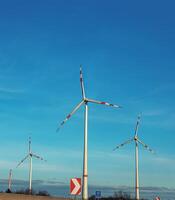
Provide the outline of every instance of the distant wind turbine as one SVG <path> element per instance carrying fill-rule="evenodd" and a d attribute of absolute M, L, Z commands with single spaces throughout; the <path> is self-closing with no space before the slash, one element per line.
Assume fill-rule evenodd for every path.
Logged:
<path fill-rule="evenodd" d="M 139 163 L 138 152 L 138 143 L 139 143 L 145 148 L 152 153 L 154 153 L 154 151 L 141 141 L 138 137 L 138 129 L 140 121 L 140 116 L 139 114 L 137 121 L 135 130 L 135 134 L 134 137 L 129 140 L 128 140 L 123 143 L 119 145 L 114 148 L 114 151 L 119 148 L 134 141 L 135 143 L 135 196 L 136 200 L 139 200 L 139 172 L 138 167 Z"/>
<path fill-rule="evenodd" d="M 31 149 L 31 139 L 29 136 L 29 151 L 25 158 L 24 158 L 20 161 L 16 167 L 16 168 L 20 166 L 25 160 L 29 158 L 29 192 L 31 195 L 32 191 L 32 158 L 34 157 L 43 161 L 47 161 L 45 160 L 41 157 L 33 153 Z"/>
<path fill-rule="evenodd" d="M 82 96 L 82 100 L 65 119 L 60 125 L 57 130 L 58 130 L 65 124 L 67 120 L 69 120 L 72 115 L 84 104 L 85 109 L 84 120 L 84 145 L 83 162 L 83 183 L 82 194 L 82 198 L 83 200 L 87 200 L 88 198 L 88 167 L 87 163 L 88 163 L 87 159 L 88 155 L 88 147 L 87 143 L 88 139 L 88 104 L 89 102 L 92 103 L 104 105 L 113 107 L 118 108 L 120 108 L 120 106 L 109 103 L 102 101 L 95 100 L 87 98 L 85 94 L 84 84 L 83 81 L 82 69 L 80 66 L 80 81 Z"/>

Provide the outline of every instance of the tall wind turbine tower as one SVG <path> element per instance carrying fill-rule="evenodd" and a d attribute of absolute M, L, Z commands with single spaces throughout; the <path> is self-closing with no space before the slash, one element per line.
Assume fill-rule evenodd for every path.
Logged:
<path fill-rule="evenodd" d="M 137 121 L 135 130 L 135 134 L 134 137 L 115 147 L 114 150 L 115 150 L 121 147 L 134 141 L 135 143 L 135 199 L 138 200 L 140 199 L 139 194 L 139 167 L 138 169 L 139 165 L 138 149 L 138 145 L 139 143 L 145 148 L 152 153 L 153 153 L 153 150 L 152 149 L 147 146 L 149 145 L 144 144 L 138 137 L 138 129 L 140 121 L 140 116 L 139 114 Z"/>
<path fill-rule="evenodd" d="M 102 101 L 94 100 L 95 99 L 90 99 L 86 97 L 85 92 L 83 78 L 82 69 L 80 65 L 80 82 L 82 95 L 82 99 L 80 103 L 76 106 L 70 114 L 69 113 L 63 122 L 61 123 L 57 130 L 58 130 L 65 124 L 67 120 L 69 120 L 72 115 L 83 105 L 84 105 L 84 110 L 85 108 L 84 115 L 84 145 L 83 162 L 83 183 L 82 194 L 82 198 L 83 200 L 87 200 L 88 198 L 88 103 L 92 103 L 104 105 L 109 106 L 116 108 L 120 108 L 120 106 L 118 105 L 116 105 Z"/>
<path fill-rule="evenodd" d="M 32 159 L 33 157 L 39 159 L 43 161 L 47 161 L 45 160 L 41 157 L 33 153 L 31 149 L 31 139 L 29 136 L 29 149 L 28 153 L 25 158 L 24 158 L 20 161 L 16 167 L 16 168 L 20 166 L 25 160 L 29 158 L 29 192 L 31 195 L 32 191 Z"/>

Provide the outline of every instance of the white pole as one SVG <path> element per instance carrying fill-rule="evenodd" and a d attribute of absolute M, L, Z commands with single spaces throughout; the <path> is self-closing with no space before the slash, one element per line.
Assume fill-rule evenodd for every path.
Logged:
<path fill-rule="evenodd" d="M 30 161 L 29 174 L 29 192 L 31 195 L 32 191 L 32 155 L 30 155 Z"/>
<path fill-rule="evenodd" d="M 10 168 L 9 174 L 8 187 L 9 191 L 11 191 L 11 187 L 12 177 L 12 170 Z"/>
<path fill-rule="evenodd" d="M 139 176 L 138 161 L 138 142 L 139 141 L 135 140 L 136 149 L 135 150 L 135 158 L 136 164 L 135 162 L 136 172 L 136 178 L 135 176 L 136 180 L 134 181 L 136 181 L 135 186 L 135 192 L 136 200 L 139 200 Z"/>
<path fill-rule="evenodd" d="M 88 159 L 87 161 L 88 153 L 88 141 L 87 143 L 88 139 L 88 104 L 89 103 L 85 102 L 85 114 L 84 118 L 85 116 L 84 123 L 84 150 L 83 165 L 83 181 L 82 196 L 82 200 L 88 200 Z"/>

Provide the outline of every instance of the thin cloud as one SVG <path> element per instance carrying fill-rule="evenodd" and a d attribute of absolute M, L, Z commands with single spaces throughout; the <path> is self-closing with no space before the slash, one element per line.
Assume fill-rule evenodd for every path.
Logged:
<path fill-rule="evenodd" d="M 154 160 L 156 162 L 162 165 L 162 164 L 168 166 L 166 165 L 171 166 L 175 166 L 175 158 L 165 157 L 155 157 Z"/>
<path fill-rule="evenodd" d="M 39 163 L 41 164 L 35 163 L 34 166 L 34 171 L 40 173 L 47 173 L 51 172 L 62 173 L 68 173 L 73 172 L 75 171 L 68 166 L 67 168 L 64 164 L 64 166 L 59 164 L 60 165 L 53 164 Z M 28 162 L 27 160 L 25 164 L 24 162 L 23 165 L 22 165 L 15 170 L 17 171 L 22 171 L 26 170 L 25 171 L 29 169 Z M 5 166 L 4 167 L 5 169 Z"/>
<path fill-rule="evenodd" d="M 17 89 L 5 88 L 6 87 L 2 88 L 1 86 L 0 91 L 0 93 L 13 94 L 17 94 L 24 93 L 24 90 Z"/>
<path fill-rule="evenodd" d="M 155 96 L 164 94 L 166 92 L 174 92 L 175 90 L 175 85 L 174 83 L 172 84 L 164 84 L 164 85 L 160 87 L 156 87 L 151 90 L 150 90 L 144 93 L 146 94 L 145 95 L 135 98 L 134 96 L 133 99 L 131 99 L 129 103 L 133 104 L 134 102 L 134 104 L 137 103 L 144 101 L 144 100 L 150 98 L 148 99 L 155 97 Z"/>
<path fill-rule="evenodd" d="M 159 110 L 161 109 L 153 110 L 155 109 L 151 110 L 148 110 L 144 112 L 143 111 L 143 116 L 152 117 L 157 116 L 161 116 L 167 113 L 166 112 L 165 110 Z"/>
<path fill-rule="evenodd" d="M 175 122 L 174 124 L 175 118 L 175 114 L 173 113 L 166 113 L 166 114 L 161 116 L 161 120 L 160 118 L 157 118 L 157 120 L 148 120 L 144 122 L 144 124 L 152 126 L 166 129 L 173 130 L 175 129 Z"/>
<path fill-rule="evenodd" d="M 89 157 L 91 158 L 100 159 L 108 158 L 109 159 L 116 159 L 114 160 L 118 159 L 127 160 L 131 158 L 131 156 L 127 154 L 117 153 L 112 151 L 110 152 L 98 151 L 94 151 L 96 152 L 90 153 Z"/>
<path fill-rule="evenodd" d="M 16 166 L 16 162 L 14 161 L 0 160 L 0 165 L 2 169 L 10 169 L 15 167 Z"/>

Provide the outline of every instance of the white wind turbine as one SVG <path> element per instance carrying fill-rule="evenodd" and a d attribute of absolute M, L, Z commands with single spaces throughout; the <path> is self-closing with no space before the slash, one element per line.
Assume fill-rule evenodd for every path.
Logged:
<path fill-rule="evenodd" d="M 88 153 L 88 147 L 87 143 L 88 139 L 88 105 L 89 101 L 91 103 L 100 104 L 117 108 L 120 108 L 120 106 L 108 103 L 103 101 L 103 102 L 101 101 L 90 99 L 86 97 L 85 92 L 83 80 L 82 70 L 80 66 L 80 82 L 82 94 L 82 99 L 81 101 L 65 119 L 60 125 L 58 129 L 56 130 L 59 130 L 72 115 L 84 104 L 85 111 L 84 116 L 84 145 L 83 162 L 83 183 L 82 194 L 82 198 L 83 200 L 87 200 L 88 198 L 88 159 L 87 161 Z"/>
<path fill-rule="evenodd" d="M 44 161 L 47 161 L 45 160 L 41 157 L 33 153 L 31 149 L 31 139 L 29 136 L 29 151 L 25 158 L 24 158 L 20 161 L 16 167 L 16 168 L 20 166 L 25 160 L 29 158 L 29 192 L 31 195 L 32 189 L 32 159 L 33 157 Z"/>
<path fill-rule="evenodd" d="M 135 134 L 134 137 L 129 140 L 128 140 L 123 143 L 119 145 L 114 148 L 114 151 L 119 148 L 134 141 L 135 143 L 135 199 L 138 200 L 139 200 L 139 171 L 138 167 L 139 163 L 138 152 L 138 143 L 139 143 L 145 148 L 152 153 L 154 153 L 154 151 L 141 141 L 138 137 L 138 129 L 140 121 L 140 116 L 139 114 L 137 121 L 135 130 Z"/>

